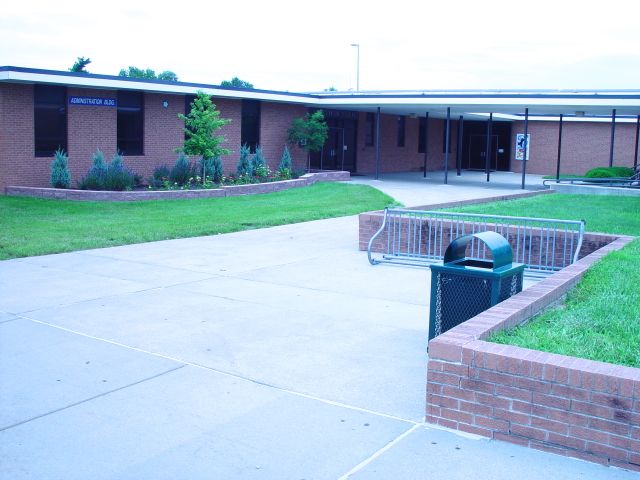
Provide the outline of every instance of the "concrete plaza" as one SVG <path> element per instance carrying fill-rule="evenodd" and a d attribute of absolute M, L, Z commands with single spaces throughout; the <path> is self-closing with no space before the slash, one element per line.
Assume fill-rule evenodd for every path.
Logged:
<path fill-rule="evenodd" d="M 229 234 L 0 261 L 0 478 L 19 479 L 387 479 L 534 479 L 550 477 L 566 479 L 639 479 L 640 475 L 503 443 L 465 436 L 424 425 L 428 288 L 428 270 L 368 265 L 366 254 L 357 250 L 357 217 L 346 217 Z"/>

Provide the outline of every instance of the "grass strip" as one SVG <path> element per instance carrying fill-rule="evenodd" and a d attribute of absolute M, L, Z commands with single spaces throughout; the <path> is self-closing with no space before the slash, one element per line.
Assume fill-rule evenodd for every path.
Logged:
<path fill-rule="evenodd" d="M 312 186 L 266 194 L 219 198 L 146 201 L 132 202 L 84 202 L 0 196 L 0 260 L 21 257 L 170 239 L 210 235 L 357 214 L 364 211 L 377 210 L 394 203 L 392 198 L 369 186 L 338 183 L 319 183 Z"/>
<path fill-rule="evenodd" d="M 608 255 L 590 269 L 576 288 L 570 291 L 565 302 L 544 312 L 523 325 L 494 334 L 489 341 L 560 354 L 640 368 L 640 296 L 637 289 L 640 284 L 640 240 L 635 240 L 623 249 Z M 587 231 L 593 231 L 640 236 L 640 197 L 623 197 L 553 194 L 509 201 L 460 207 L 456 211 L 491 214 L 569 219 L 585 219 Z"/>

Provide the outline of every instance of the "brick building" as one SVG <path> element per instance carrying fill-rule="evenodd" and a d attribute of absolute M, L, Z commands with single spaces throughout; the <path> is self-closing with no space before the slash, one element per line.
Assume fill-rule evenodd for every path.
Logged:
<path fill-rule="evenodd" d="M 184 138 L 179 112 L 184 114 L 196 92 L 203 91 L 211 95 L 223 118 L 231 120 L 221 131 L 227 140 L 224 146 L 233 152 L 222 160 L 227 173 L 235 170 L 240 144 L 261 145 L 271 167 L 278 164 L 292 120 L 314 109 L 323 109 L 329 128 L 329 137 L 322 151 L 312 155 L 308 165 L 306 153 L 299 147 L 290 147 L 295 169 L 342 169 L 365 174 L 407 171 L 442 170 L 448 159 L 447 168 L 521 171 L 522 161 L 516 156 L 516 139 L 525 129 L 524 109 L 529 109 L 526 121 L 530 140 L 527 168 L 529 173 L 552 174 L 556 172 L 560 121 L 558 115 L 563 114 L 561 169 L 562 174 L 583 174 L 587 169 L 608 164 L 631 166 L 637 163 L 638 121 L 640 110 L 640 91 L 558 92 L 483 91 L 478 92 L 327 92 L 312 94 L 229 88 L 181 82 L 171 82 L 0 66 L 0 193 L 9 185 L 48 186 L 52 153 L 58 147 L 67 150 L 73 185 L 87 173 L 93 151 L 100 149 L 109 157 L 119 149 L 125 156 L 125 164 L 146 179 L 157 165 L 172 165 Z M 612 123 L 613 108 L 616 116 Z"/>

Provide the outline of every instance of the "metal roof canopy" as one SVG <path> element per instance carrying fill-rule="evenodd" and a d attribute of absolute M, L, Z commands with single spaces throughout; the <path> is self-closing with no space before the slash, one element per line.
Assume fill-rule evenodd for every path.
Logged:
<path fill-rule="evenodd" d="M 194 94 L 200 90 L 219 98 L 253 99 L 267 101 L 300 104 L 310 107 L 376 112 L 378 107 L 386 114 L 413 116 L 423 116 L 428 111 L 431 118 L 446 118 L 447 107 L 452 117 L 462 115 L 467 119 L 485 120 L 489 113 L 497 114 L 493 120 L 511 121 L 521 120 L 525 108 L 529 108 L 529 121 L 544 120 L 555 120 L 561 114 L 565 115 L 565 120 L 571 120 L 610 121 L 612 110 L 616 109 L 618 122 L 635 121 L 634 117 L 640 113 L 640 90 L 511 90 L 389 91 L 296 93 L 267 90 L 230 88 L 194 83 L 139 79 L 115 76 L 77 73 L 6 66 L 0 68 L 0 83 L 41 83 L 74 87 L 113 90 L 122 89 L 139 90 L 154 93 L 179 94 Z"/>

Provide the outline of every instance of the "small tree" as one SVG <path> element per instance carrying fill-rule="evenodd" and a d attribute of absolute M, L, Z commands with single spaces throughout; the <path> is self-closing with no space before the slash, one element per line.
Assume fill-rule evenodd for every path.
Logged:
<path fill-rule="evenodd" d="M 188 115 L 178 114 L 178 117 L 184 121 L 185 126 L 183 129 L 186 136 L 183 147 L 177 150 L 188 155 L 195 155 L 200 156 L 204 159 L 209 159 L 229 154 L 230 150 L 222 147 L 221 144 L 226 141 L 224 135 L 215 135 L 215 132 L 230 121 L 230 120 L 220 118 L 220 113 L 212 102 L 210 96 L 203 92 L 199 91 L 192 104 L 191 109 Z M 204 181 L 207 172 L 203 170 L 202 175 Z"/>
<path fill-rule="evenodd" d="M 303 148 L 308 153 L 308 163 L 310 167 L 310 153 L 321 150 L 328 136 L 328 128 L 322 110 L 318 110 L 311 114 L 307 113 L 305 117 L 294 119 L 291 127 L 288 131 L 288 140 L 290 144 L 296 144 Z"/>
<path fill-rule="evenodd" d="M 253 172 L 252 166 L 252 162 L 250 160 L 250 155 L 251 153 L 250 148 L 247 144 L 243 144 L 240 149 L 240 155 L 237 167 L 237 172 L 239 176 L 252 176 Z"/>
<path fill-rule="evenodd" d="M 69 70 L 71 72 L 75 72 L 88 73 L 86 69 L 85 69 L 87 65 L 91 63 L 91 62 L 90 58 L 81 57 L 77 57 L 76 61 Z"/>
<path fill-rule="evenodd" d="M 70 184 L 70 173 L 68 167 L 68 157 L 63 149 L 57 149 L 54 154 L 54 158 L 51 164 L 51 179 L 50 177 L 51 185 L 55 188 L 68 188 Z"/>

